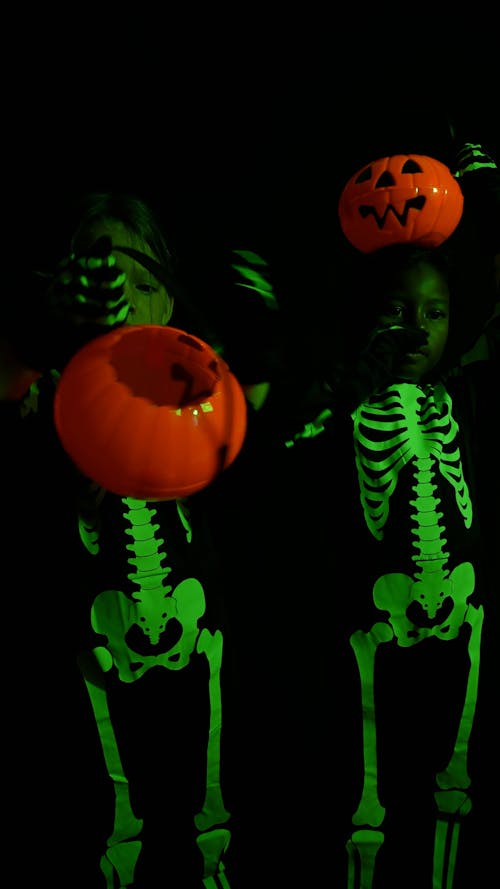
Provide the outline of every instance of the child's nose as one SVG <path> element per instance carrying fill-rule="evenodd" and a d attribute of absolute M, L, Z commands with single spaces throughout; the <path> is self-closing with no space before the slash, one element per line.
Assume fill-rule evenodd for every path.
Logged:
<path fill-rule="evenodd" d="M 424 313 L 420 313 L 417 309 L 413 315 L 413 322 L 414 326 L 420 329 L 427 330 L 427 320 Z"/>
<path fill-rule="evenodd" d="M 430 333 L 428 323 L 426 318 L 417 317 L 415 321 L 415 327 L 424 333 L 428 342 Z"/>

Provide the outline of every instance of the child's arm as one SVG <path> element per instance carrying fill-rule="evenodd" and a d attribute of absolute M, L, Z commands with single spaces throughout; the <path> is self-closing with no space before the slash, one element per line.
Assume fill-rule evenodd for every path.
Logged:
<path fill-rule="evenodd" d="M 31 385 L 40 375 L 40 373 L 28 367 L 25 363 L 20 360 L 8 339 L 2 336 L 0 339 L 0 401 L 20 401 L 27 393 Z"/>
<path fill-rule="evenodd" d="M 78 349 L 96 336 L 124 323 L 129 307 L 124 295 L 125 275 L 117 265 L 111 251 L 111 239 L 101 239 L 87 256 L 78 258 L 73 255 L 62 261 L 52 274 L 33 273 L 30 279 L 31 291 L 29 299 L 9 312 L 0 349 L 0 397 L 4 400 L 17 400 L 25 395 L 34 379 L 52 370 L 60 371 Z"/>
<path fill-rule="evenodd" d="M 240 383 L 250 406 L 255 411 L 261 410 L 267 400 L 273 382 L 284 367 L 282 318 L 271 278 L 271 272 L 268 262 L 257 252 L 246 250 L 232 250 L 229 262 L 229 297 L 223 342 L 220 347 L 220 351 Z"/>
<path fill-rule="evenodd" d="M 351 360 L 339 366 L 325 386 L 325 404 L 312 421 L 307 423 L 293 438 L 285 442 L 287 447 L 292 446 L 298 439 L 315 437 L 323 431 L 327 421 L 339 414 L 349 414 L 373 394 L 394 382 L 402 360 L 408 352 L 415 351 L 427 342 L 427 335 L 424 331 L 405 324 L 395 324 L 388 327 L 379 327 L 373 331 L 365 348 Z"/>
<path fill-rule="evenodd" d="M 462 365 L 484 360 L 498 361 L 500 356 L 500 170 L 493 156 L 478 142 L 466 141 L 462 139 L 456 152 L 456 176 L 464 193 L 464 206 L 479 234 L 485 256 L 491 261 L 491 289 L 492 311 L 483 331 L 474 345 L 461 359 Z"/>
<path fill-rule="evenodd" d="M 458 181 L 464 194 L 464 213 L 469 216 L 478 232 L 485 252 L 490 254 L 493 264 L 493 273 L 496 278 L 497 286 L 500 286 L 500 170 L 497 162 L 490 152 L 477 141 L 467 141 L 463 138 L 459 140 L 455 137 L 455 153 L 454 174 Z"/>

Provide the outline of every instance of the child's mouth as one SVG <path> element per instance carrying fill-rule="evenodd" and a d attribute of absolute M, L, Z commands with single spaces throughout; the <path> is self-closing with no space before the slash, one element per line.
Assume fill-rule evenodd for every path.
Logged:
<path fill-rule="evenodd" d="M 427 357 L 425 353 L 421 351 L 417 352 L 410 352 L 406 353 L 405 358 L 406 359 L 412 361 L 416 361 L 425 359 Z"/>

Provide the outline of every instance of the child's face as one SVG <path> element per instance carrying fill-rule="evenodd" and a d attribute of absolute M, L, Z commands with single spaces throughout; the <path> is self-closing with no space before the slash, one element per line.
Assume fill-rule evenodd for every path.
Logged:
<path fill-rule="evenodd" d="M 120 251 L 118 247 L 132 248 L 145 254 L 151 258 L 155 259 L 149 247 L 128 230 L 123 223 L 115 221 L 108 221 L 93 224 L 86 233 L 85 238 L 90 244 L 102 236 L 107 236 L 111 238 L 113 247 L 117 248 L 113 253 L 119 267 L 127 276 L 124 289 L 124 293 L 130 304 L 130 310 L 126 321 L 126 325 L 156 324 L 161 325 L 167 325 L 172 315 L 173 305 L 173 300 L 162 283 L 157 280 L 150 272 L 132 258 Z"/>
<path fill-rule="evenodd" d="M 410 382 L 419 382 L 435 367 L 442 355 L 447 342 L 449 325 L 449 290 L 447 282 L 442 273 L 423 260 L 418 265 L 400 272 L 391 282 L 386 293 L 386 303 L 378 319 L 381 324 L 394 324 L 400 322 L 424 330 L 428 337 L 427 344 L 423 346 L 419 352 L 408 354 L 405 358 L 400 370 L 401 378 Z"/>

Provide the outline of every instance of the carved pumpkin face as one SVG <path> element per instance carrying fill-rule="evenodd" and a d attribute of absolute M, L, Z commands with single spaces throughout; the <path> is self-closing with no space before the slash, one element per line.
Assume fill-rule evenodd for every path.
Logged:
<path fill-rule="evenodd" d="M 113 493 L 142 500 L 159 500 L 185 497 L 205 487 L 234 460 L 241 449 L 246 432 L 247 414 L 243 390 L 225 362 L 203 341 L 176 328 L 150 325 L 123 327 L 94 339 L 73 356 L 61 374 L 54 401 L 54 421 L 62 445 L 82 474 Z"/>
<path fill-rule="evenodd" d="M 425 247 L 437 247 L 450 236 L 460 221 L 463 209 L 463 194 L 458 183 L 447 166 L 435 159 L 424 155 L 408 155 L 398 154 L 376 160 L 366 165 L 349 179 L 341 194 L 338 209 L 341 227 L 345 236 L 353 246 L 362 252 L 369 253 L 388 245 L 409 242 L 417 243 Z"/>

